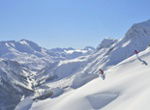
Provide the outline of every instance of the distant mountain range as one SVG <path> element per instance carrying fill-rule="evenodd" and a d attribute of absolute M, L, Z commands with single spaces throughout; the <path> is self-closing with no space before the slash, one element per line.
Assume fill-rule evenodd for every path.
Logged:
<path fill-rule="evenodd" d="M 69 59 L 73 59 L 81 56 L 85 56 L 93 52 L 95 49 L 91 47 L 87 47 L 84 49 L 63 48 L 58 48 L 48 49 L 41 47 L 37 44 L 33 42 L 28 40 L 23 39 L 19 41 L 0 41 L 0 110 L 12 110 L 20 100 L 22 96 L 27 96 L 33 94 L 33 85 L 36 85 L 36 79 L 34 79 L 39 77 L 42 73 L 42 70 L 46 72 L 45 67 L 50 66 L 48 65 L 53 65 L 58 62 L 61 61 Z M 40 75 L 35 75 L 39 73 Z"/>
<path fill-rule="evenodd" d="M 44 67 L 47 63 L 49 63 L 62 60 L 77 58 L 77 57 L 86 55 L 94 51 L 95 49 L 92 47 L 86 47 L 85 49 L 81 49 L 65 48 L 58 48 L 48 49 L 41 47 L 37 44 L 33 42 L 28 40 L 23 39 L 19 41 L 1 41 L 0 44 L 0 57 L 4 59 L 8 59 L 11 60 L 16 61 L 22 64 L 26 64 L 28 66 L 33 69 L 40 69 Z"/>

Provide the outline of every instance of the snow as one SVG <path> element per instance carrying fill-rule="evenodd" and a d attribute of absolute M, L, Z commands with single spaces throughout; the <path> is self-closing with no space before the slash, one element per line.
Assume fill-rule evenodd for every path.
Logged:
<path fill-rule="evenodd" d="M 20 41 L 6 41 L 0 42 L 0 67 L 1 65 L 0 72 L 0 90 L 1 92 L 0 97 L 2 97 L 0 100 L 4 102 L 0 103 L 0 110 L 7 105 L 11 106 L 13 100 L 16 99 L 16 100 L 12 108 L 16 106 L 15 104 L 19 103 L 16 109 L 20 110 L 78 110 L 137 110 L 145 109 L 149 108 L 148 101 L 150 100 L 149 97 L 150 87 L 149 89 L 150 75 L 149 76 L 150 48 L 147 47 L 150 45 L 150 20 L 145 22 L 134 24 L 128 31 L 123 38 L 119 40 L 111 39 L 104 39 L 99 45 L 95 51 L 92 47 L 87 47 L 84 49 L 62 48 L 51 49 L 49 50 L 39 46 L 35 43 L 31 41 L 24 39 Z M 99 76 L 99 69 L 103 69 L 106 75 L 106 79 L 102 80 L 101 76 Z M 140 51 L 139 55 L 134 55 L 134 50 Z M 10 91 L 13 97 L 9 102 Z M 34 92 L 31 96 L 31 91 Z M 4 105 L 3 103 L 7 101 Z M 22 98 L 20 97 L 25 96 Z"/>
<path fill-rule="evenodd" d="M 14 47 L 15 47 L 14 43 L 10 43 L 11 46 Z"/>
<path fill-rule="evenodd" d="M 29 98 L 26 98 L 22 101 L 18 104 L 20 105 L 16 105 L 18 106 L 14 109 L 16 110 L 29 110 L 32 104 L 33 100 L 32 99 L 28 97 Z"/>
<path fill-rule="evenodd" d="M 101 67 L 101 69 L 106 70 L 110 67 L 117 64 L 131 56 L 134 55 L 134 50 L 137 50 L 142 51 L 147 48 L 150 44 L 150 27 L 149 23 L 150 21 L 146 21 L 146 22 L 136 24 L 131 27 L 128 31 L 123 38 L 117 41 L 112 39 L 104 39 L 98 47 L 95 53 L 94 53 L 90 56 L 89 57 L 86 66 L 78 73 L 77 74 L 75 79 L 73 80 L 80 80 L 78 79 L 84 80 L 84 82 L 83 84 L 89 82 L 83 79 L 90 74 L 98 74 L 98 71 Z M 81 77 L 83 78 L 78 78 Z M 91 78 L 92 80 L 92 77 Z"/>
<path fill-rule="evenodd" d="M 77 89 L 66 92 L 62 95 L 53 99 L 49 99 L 39 102 L 33 104 L 31 110 L 63 110 L 61 109 L 70 110 L 84 110 L 82 109 L 91 110 L 101 110 L 99 109 L 106 110 L 127 110 L 136 108 L 137 110 L 141 110 L 142 108 L 136 106 L 141 105 L 141 101 L 137 101 L 138 99 L 147 100 L 147 97 L 145 96 L 142 97 L 143 92 L 148 89 L 149 79 L 150 81 L 148 72 L 150 71 L 148 62 L 149 62 L 150 55 L 149 48 L 145 50 L 150 43 L 150 37 L 149 39 L 150 33 L 150 25 L 149 21 L 133 25 L 126 34 L 124 38 L 118 41 L 110 39 L 104 39 L 98 47 L 96 51 L 87 58 L 82 58 L 86 61 L 81 65 L 82 69 L 79 65 L 78 67 L 80 71 L 75 72 L 73 78 L 71 88 L 79 88 Z M 71 61 L 63 61 L 59 67 L 64 66 L 59 70 L 63 70 L 66 73 L 70 72 L 70 68 L 72 64 L 73 60 Z M 98 71 L 100 67 L 105 71 L 106 75 L 106 80 L 103 81 L 101 78 L 95 78 L 98 77 Z M 134 56 L 134 50 L 145 51 L 140 53 L 140 56 Z M 149 109 L 147 102 L 144 102 L 144 107 Z M 58 74 L 61 71 L 57 71 Z M 67 65 L 66 67 L 63 65 Z"/>
<path fill-rule="evenodd" d="M 59 82 L 60 79 L 71 75 L 74 74 L 73 71 L 77 71 L 81 65 L 81 64 L 86 61 L 80 58 L 79 59 L 77 58 L 81 56 L 83 57 L 87 55 L 92 52 L 92 48 L 90 46 L 91 50 L 83 50 L 85 49 L 78 50 L 71 48 L 66 49 L 64 48 L 60 48 L 61 51 L 62 49 L 62 54 L 59 50 L 52 51 L 52 53 L 47 49 L 46 49 L 31 41 L 23 39 L 24 40 L 16 41 L 0 41 L 0 67 L 1 65 L 0 72 L 0 93 L 1 91 L 0 98 L 0 109 L 8 107 L 9 109 L 13 109 L 19 102 L 22 96 L 23 95 L 28 96 L 32 94 L 33 94 L 33 87 L 45 83 L 45 86 L 49 85 L 49 89 L 55 90 L 54 91 L 54 93 L 52 97 L 55 97 L 60 95 L 64 92 L 62 88 L 68 87 L 66 86 L 71 85 L 70 78 L 66 79 L 65 78 L 63 82 L 61 81 Z M 65 53 L 65 50 L 72 50 L 75 51 L 71 54 L 69 54 Z M 9 96 L 10 98 L 12 94 L 14 96 L 9 101 Z M 56 80 L 54 83 L 50 84 L 52 80 Z M 10 93 L 11 91 L 15 92 L 11 94 Z M 62 84 L 57 84 L 59 83 L 63 83 L 63 87 Z M 37 89 L 41 89 L 40 87 Z M 94 52 L 94 47 L 93 50 Z M 78 59 L 73 59 L 76 58 Z M 61 65 L 56 65 L 59 64 Z"/>
<path fill-rule="evenodd" d="M 31 71 L 27 68 L 24 66 L 14 61 L 6 60 L 5 61 L 4 59 L 0 61 L 0 92 L 0 109 L 5 110 L 5 109 L 9 110 L 14 109 L 14 108 L 19 102 L 23 94 L 26 96 L 32 93 L 31 91 L 32 91 L 31 85 L 28 83 L 28 79 L 26 77 L 31 74 Z"/>
<path fill-rule="evenodd" d="M 9 48 L 10 47 L 8 43 L 5 43 L 5 45 Z"/>
<path fill-rule="evenodd" d="M 123 47 L 127 47 L 125 46 L 129 45 L 130 42 L 132 42 L 130 40 L 126 42 L 121 46 Z"/>
<path fill-rule="evenodd" d="M 58 66 L 59 66 L 70 63 L 74 63 L 81 62 L 85 61 L 85 59 L 75 58 L 77 59 L 68 60 L 64 60 L 59 62 Z"/>
<path fill-rule="evenodd" d="M 64 51 L 68 54 L 73 54 L 75 52 L 87 53 L 87 50 L 82 50 L 78 49 L 76 50 L 66 50 Z"/>
<path fill-rule="evenodd" d="M 54 88 L 50 90 L 53 92 L 51 93 L 53 93 L 51 97 L 53 98 L 58 96 L 62 94 L 64 92 L 63 89 L 59 88 Z"/>
<path fill-rule="evenodd" d="M 19 41 L 1 41 L 0 44 L 0 57 L 4 59 L 7 59 L 19 62 L 20 63 L 24 64 L 29 67 L 33 69 L 34 70 L 39 70 L 45 67 L 48 63 L 52 63 L 52 62 L 64 60 L 78 58 L 76 57 L 84 56 L 92 52 L 92 47 L 91 50 L 67 48 L 51 49 L 46 49 L 31 41 L 24 39 L 23 39 Z M 94 52 L 94 47 L 93 50 Z M 68 52 L 65 52 L 66 51 Z"/>
<path fill-rule="evenodd" d="M 102 40 L 102 42 L 100 44 L 97 48 L 97 50 L 104 48 L 108 48 L 109 47 L 113 44 L 117 42 L 117 40 L 115 39 L 106 39 Z"/>
<path fill-rule="evenodd" d="M 140 110 L 144 108 L 145 110 L 149 108 L 149 104 L 150 96 L 149 94 L 150 90 L 149 84 L 150 80 L 150 76 L 149 72 L 150 70 L 149 65 L 144 65 L 138 60 L 136 56 L 132 56 L 124 61 L 117 65 L 112 67 L 106 71 L 107 75 L 105 80 L 104 81 L 99 77 L 91 81 L 85 85 L 77 89 L 67 92 L 60 96 L 53 99 L 49 99 L 42 101 L 38 102 L 34 102 L 30 110 L 85 110 L 136 110 Z M 140 54 L 140 58 L 146 61 L 146 62 L 150 62 L 150 48 L 148 48 L 148 49 L 141 53 Z"/>
<path fill-rule="evenodd" d="M 21 44 L 29 46 L 29 44 L 25 41 L 27 40 L 21 40 L 20 42 Z"/>

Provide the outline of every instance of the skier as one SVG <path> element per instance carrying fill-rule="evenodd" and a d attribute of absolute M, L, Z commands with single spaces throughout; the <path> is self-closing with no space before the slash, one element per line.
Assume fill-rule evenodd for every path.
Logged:
<path fill-rule="evenodd" d="M 105 75 L 103 70 L 101 69 L 99 69 L 99 72 L 103 80 L 105 79 Z"/>
<path fill-rule="evenodd" d="M 137 56 L 139 52 L 140 51 L 135 50 L 134 49 L 134 52 Z"/>
<path fill-rule="evenodd" d="M 140 60 L 140 58 L 138 54 L 139 54 L 139 51 L 138 50 L 134 50 L 134 54 L 135 54 L 138 60 Z"/>
<path fill-rule="evenodd" d="M 141 60 L 138 54 L 139 54 L 139 51 L 138 50 L 134 50 L 134 54 L 135 54 L 138 60 Z"/>

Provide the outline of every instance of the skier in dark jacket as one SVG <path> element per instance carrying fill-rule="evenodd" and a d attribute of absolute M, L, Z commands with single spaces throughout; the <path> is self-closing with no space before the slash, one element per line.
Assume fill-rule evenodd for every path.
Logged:
<path fill-rule="evenodd" d="M 103 70 L 101 69 L 99 69 L 99 73 L 104 81 L 105 78 L 105 75 Z"/>
<path fill-rule="evenodd" d="M 139 52 L 138 50 L 134 50 L 134 54 L 136 55 L 137 59 L 140 59 L 139 54 L 138 56 Z"/>
<path fill-rule="evenodd" d="M 140 52 L 138 50 L 134 50 L 134 52 L 136 55 Z"/>

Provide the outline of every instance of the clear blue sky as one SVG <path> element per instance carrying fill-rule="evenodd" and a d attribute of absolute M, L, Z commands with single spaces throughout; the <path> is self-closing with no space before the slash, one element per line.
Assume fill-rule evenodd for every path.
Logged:
<path fill-rule="evenodd" d="M 138 22 L 144 21 L 150 19 L 150 0 L 0 0 L 0 40 L 15 40 L 26 39 L 34 41 L 46 48 L 61 47 L 69 47 L 82 48 L 85 46 L 97 46 L 103 38 L 107 37 L 118 38 L 123 37 L 125 33 L 132 24 Z"/>

